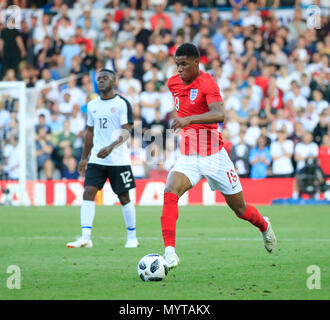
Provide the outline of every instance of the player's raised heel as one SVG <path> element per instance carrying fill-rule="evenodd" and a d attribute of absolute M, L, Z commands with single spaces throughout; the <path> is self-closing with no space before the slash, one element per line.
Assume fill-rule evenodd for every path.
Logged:
<path fill-rule="evenodd" d="M 125 246 L 125 248 L 135 248 L 139 246 L 139 243 L 137 239 L 127 239 Z"/>
<path fill-rule="evenodd" d="M 262 232 L 263 239 L 264 241 L 264 245 L 267 251 L 270 253 L 274 252 L 275 249 L 277 245 L 277 240 L 271 225 L 270 220 L 268 217 L 264 217 L 268 224 L 267 230 L 264 232 Z"/>
<path fill-rule="evenodd" d="M 172 269 L 176 267 L 180 264 L 180 261 L 176 253 L 169 253 L 164 255 L 164 258 L 167 264 L 168 270 Z"/>
<path fill-rule="evenodd" d="M 86 240 L 82 238 L 80 238 L 76 241 L 67 243 L 66 246 L 69 248 L 92 248 L 93 246 L 92 240 Z"/>

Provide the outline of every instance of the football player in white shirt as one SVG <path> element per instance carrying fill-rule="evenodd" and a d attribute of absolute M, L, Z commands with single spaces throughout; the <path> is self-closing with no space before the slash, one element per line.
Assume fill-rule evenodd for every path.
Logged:
<path fill-rule="evenodd" d="M 126 248 L 133 248 L 138 246 L 138 241 L 136 237 L 136 217 L 134 204 L 130 201 L 129 190 L 135 187 L 135 182 L 130 163 L 130 154 L 126 142 L 130 136 L 129 132 L 132 128 L 133 124 L 132 108 L 129 102 L 118 94 L 115 94 L 113 88 L 117 77 L 113 71 L 106 69 L 101 69 L 97 76 L 97 85 L 101 96 L 89 102 L 87 108 L 87 128 L 81 160 L 78 167 L 80 175 L 85 177 L 83 199 L 80 215 L 81 219 L 82 237 L 74 242 L 67 243 L 67 247 L 71 248 L 92 247 L 91 233 L 95 212 L 95 204 L 94 200 L 97 192 L 102 189 L 108 177 L 112 188 L 117 195 L 122 206 L 123 214 L 127 230 L 127 241 L 125 245 Z"/>

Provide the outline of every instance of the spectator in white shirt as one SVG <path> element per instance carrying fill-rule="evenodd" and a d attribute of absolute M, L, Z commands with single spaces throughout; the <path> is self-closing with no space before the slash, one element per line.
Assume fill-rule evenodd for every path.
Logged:
<path fill-rule="evenodd" d="M 53 80 L 51 78 L 51 74 L 49 70 L 49 69 L 44 68 L 46 69 L 43 69 L 41 74 L 42 78 L 36 81 L 35 88 L 39 90 L 41 93 L 46 95 L 47 99 L 54 101 L 56 101 L 59 97 L 59 92 L 57 83 Z"/>
<path fill-rule="evenodd" d="M 293 126 L 292 122 L 287 119 L 285 110 L 282 108 L 278 109 L 277 110 L 276 115 L 276 119 L 275 121 L 277 130 L 284 130 L 287 134 L 289 137 L 293 132 Z"/>
<path fill-rule="evenodd" d="M 127 94 L 128 90 L 128 89 L 130 86 L 134 87 L 136 93 L 140 93 L 142 89 L 142 87 L 140 81 L 134 78 L 133 77 L 133 72 L 131 69 L 127 69 L 124 73 L 124 77 L 119 80 L 118 87 L 119 91 L 124 94 Z"/>
<path fill-rule="evenodd" d="M 58 34 L 59 38 L 66 42 L 69 40 L 70 36 L 72 36 L 75 34 L 75 30 L 72 25 L 68 17 L 66 16 L 62 16 L 58 27 Z"/>
<path fill-rule="evenodd" d="M 98 34 L 96 30 L 92 27 L 92 23 L 90 18 L 86 18 L 84 22 L 83 33 L 84 31 L 84 37 L 92 41 L 93 43 L 93 45 L 95 45 L 97 38 Z"/>
<path fill-rule="evenodd" d="M 161 52 L 162 52 L 167 55 L 168 53 L 168 48 L 167 46 L 163 44 L 162 40 L 162 36 L 159 34 L 158 34 L 154 36 L 154 42 L 147 47 L 147 51 L 152 53 L 155 57 Z"/>
<path fill-rule="evenodd" d="M 42 19 L 42 23 L 38 27 L 34 29 L 33 35 L 34 53 L 37 54 L 42 47 L 44 38 L 46 35 L 51 36 L 52 34 L 52 28 L 50 24 L 50 20 L 49 15 L 45 14 L 43 14 Z"/>
<path fill-rule="evenodd" d="M 236 95 L 232 93 L 231 88 L 227 88 L 223 90 L 223 96 L 225 108 L 227 110 L 233 109 L 236 111 L 240 110 L 242 106 L 242 104 L 240 100 Z"/>
<path fill-rule="evenodd" d="M 261 19 L 259 11 L 257 11 L 257 4 L 253 2 L 248 2 L 247 6 L 248 8 L 248 13 L 243 19 L 242 23 L 244 27 L 249 27 L 247 26 L 255 25 L 256 27 L 260 27 L 262 24 L 262 19 Z"/>
<path fill-rule="evenodd" d="M 302 35 L 300 35 L 297 43 L 296 48 L 291 55 L 292 60 L 293 59 L 297 59 L 303 62 L 308 62 L 309 58 L 310 58 L 308 52 L 306 48 L 306 41 L 304 36 Z"/>
<path fill-rule="evenodd" d="M 73 109 L 73 104 L 71 100 L 71 96 L 70 93 L 66 92 L 63 95 L 63 100 L 59 105 L 59 110 L 61 114 L 67 116 L 71 114 Z"/>
<path fill-rule="evenodd" d="M 226 119 L 225 126 L 229 132 L 229 137 L 231 142 L 237 137 L 240 131 L 240 124 L 238 120 L 236 112 L 234 109 L 230 109 L 227 113 L 226 115 Z"/>
<path fill-rule="evenodd" d="M 299 81 L 299 78 L 297 77 L 293 77 L 293 75 L 289 73 L 287 66 L 282 65 L 280 69 L 280 74 L 276 81 L 276 83 L 277 87 L 283 91 L 284 93 L 288 91 L 289 91 L 293 81 Z"/>
<path fill-rule="evenodd" d="M 294 149 L 294 145 L 293 141 L 286 138 L 287 136 L 284 130 L 280 130 L 277 132 L 278 140 L 272 142 L 270 148 L 272 159 L 272 171 L 274 176 L 283 177 L 288 177 L 292 176 L 294 170 L 291 159 Z"/>
<path fill-rule="evenodd" d="M 297 172 L 305 166 L 305 162 L 307 158 L 311 158 L 316 159 L 318 155 L 318 145 L 314 142 L 313 141 L 313 136 L 310 132 L 306 131 L 303 135 L 303 140 L 296 145 L 294 152 L 294 156 L 295 160 L 297 163 Z"/>
<path fill-rule="evenodd" d="M 140 98 L 141 114 L 143 123 L 143 127 L 147 127 L 155 120 L 156 116 L 156 109 L 159 109 L 161 104 L 160 103 L 160 97 L 158 92 L 155 92 L 155 87 L 153 81 L 148 81 L 145 86 L 145 91 L 141 92 Z"/>
<path fill-rule="evenodd" d="M 314 89 L 312 94 L 313 96 L 313 101 L 311 102 L 315 107 L 316 112 L 319 114 L 320 114 L 326 109 L 329 107 L 329 102 L 323 99 L 323 94 L 320 90 L 316 89 Z"/>
<path fill-rule="evenodd" d="M 250 121 L 250 125 L 246 131 L 245 136 L 245 143 L 251 148 L 255 146 L 258 138 L 259 138 L 261 131 L 261 130 L 259 126 L 259 117 L 255 115 L 253 116 L 252 116 Z"/>
<path fill-rule="evenodd" d="M 178 30 L 184 26 L 184 21 L 186 16 L 184 12 L 182 12 L 182 3 L 179 1 L 175 1 L 175 3 L 173 5 L 174 12 L 169 14 L 172 22 L 172 35 L 175 36 L 177 31 Z"/>
<path fill-rule="evenodd" d="M 4 170 L 8 173 L 9 179 L 11 179 L 15 180 L 19 179 L 20 157 L 20 152 L 18 142 L 18 137 L 12 134 L 9 140 L 11 142 L 5 146 L 4 151 L 5 163 Z"/>

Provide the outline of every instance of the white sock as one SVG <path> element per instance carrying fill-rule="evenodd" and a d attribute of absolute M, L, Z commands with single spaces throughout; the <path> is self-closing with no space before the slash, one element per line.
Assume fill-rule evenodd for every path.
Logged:
<path fill-rule="evenodd" d="M 123 215 L 125 223 L 127 230 L 127 239 L 136 239 L 136 213 L 134 204 L 131 202 L 130 202 L 125 205 L 122 205 Z"/>
<path fill-rule="evenodd" d="M 176 253 L 175 252 L 175 248 L 171 246 L 167 246 L 165 249 L 165 255 L 170 254 Z"/>
<path fill-rule="evenodd" d="M 82 238 L 88 241 L 89 240 L 91 239 L 91 235 L 93 222 L 95 214 L 95 201 L 83 200 L 80 213 L 81 221 L 82 234 Z"/>

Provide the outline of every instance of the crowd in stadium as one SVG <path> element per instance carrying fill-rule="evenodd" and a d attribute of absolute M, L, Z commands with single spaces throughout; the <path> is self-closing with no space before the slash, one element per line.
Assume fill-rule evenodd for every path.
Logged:
<path fill-rule="evenodd" d="M 39 89 L 36 124 L 36 150 L 39 179 L 75 179 L 80 177 L 76 167 L 81 155 L 86 124 L 86 103 L 97 96 L 95 74 L 101 67 L 116 71 L 118 79 L 117 91 L 129 100 L 133 108 L 135 126 L 150 129 L 156 134 L 164 135 L 175 113 L 172 97 L 166 86 L 167 79 L 176 73 L 175 55 L 176 47 L 185 42 L 193 42 L 200 50 L 200 69 L 214 76 L 220 88 L 226 111 L 226 121 L 218 127 L 222 132 L 225 145 L 241 177 L 262 178 L 274 176 L 279 177 L 290 177 L 303 167 L 307 158 L 315 159 L 326 175 L 330 176 L 330 69 L 329 65 L 330 49 L 330 16 L 322 15 L 320 19 L 320 28 L 309 28 L 300 8 L 305 1 L 218 1 L 232 7 L 229 20 L 221 19 L 218 13 L 221 8 L 212 7 L 208 10 L 199 10 L 198 6 L 217 5 L 217 1 L 159 1 L 155 0 L 117 1 L 104 0 L 71 2 L 56 0 L 52 3 L 32 2 L 39 7 L 44 6 L 45 10 L 42 17 L 32 16 L 29 25 L 23 19 L 19 30 L 1 23 L 0 30 L 1 76 L 3 81 L 24 81 L 27 87 Z M 16 99 L 7 96 L 0 101 L 0 127 L 1 139 L 0 170 L 2 177 L 17 179 L 19 162 L 18 147 L 18 105 Z M 166 149 L 154 143 L 152 152 L 147 153 L 143 141 L 135 137 L 131 141 L 132 168 L 136 178 L 165 178 L 179 151 L 172 139 L 166 139 Z M 295 6 L 295 17 L 288 25 L 282 25 L 272 9 L 266 10 L 262 9 L 265 5 L 276 7 L 290 4 Z M 97 23 L 92 15 L 93 9 L 114 8 L 113 13 L 106 12 L 101 22 Z M 81 9 L 81 15 L 75 20 L 69 18 L 68 11 L 73 6 Z M 59 86 L 55 81 L 67 77 L 69 81 Z M 144 9 L 152 9 L 154 14 L 146 18 Z M 16 1 L 23 8 L 25 1 Z M 240 15 L 244 10 L 248 15 Z"/>

